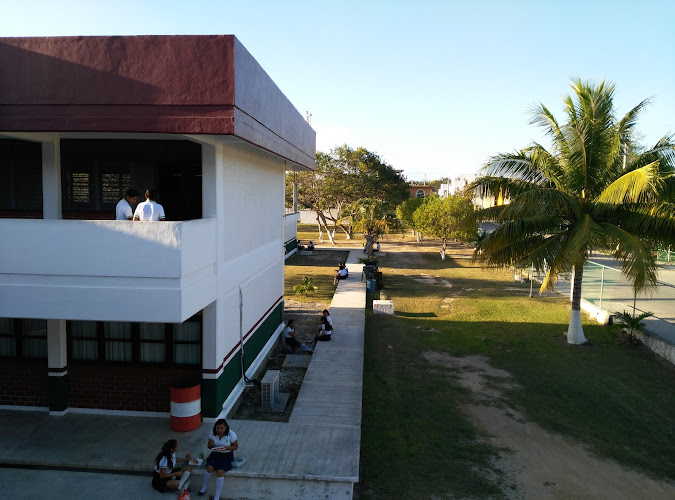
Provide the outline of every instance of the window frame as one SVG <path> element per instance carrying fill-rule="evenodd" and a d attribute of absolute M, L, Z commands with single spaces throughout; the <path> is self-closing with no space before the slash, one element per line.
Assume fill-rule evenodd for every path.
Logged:
<path fill-rule="evenodd" d="M 37 336 L 35 335 L 28 335 L 24 329 L 23 321 L 29 319 L 36 319 L 34 318 L 3 318 L 11 321 L 12 327 L 12 332 L 8 334 L 0 333 L 0 338 L 13 338 L 15 343 L 15 355 L 11 356 L 5 356 L 0 353 L 0 359 L 9 359 L 23 361 L 36 361 L 43 360 L 47 361 L 48 357 L 48 347 L 44 350 L 47 354 L 43 357 L 27 357 L 24 353 L 24 341 L 26 338 L 35 339 L 43 339 L 46 345 L 47 343 L 47 327 L 46 320 L 40 320 L 45 322 L 45 334 Z"/>
<path fill-rule="evenodd" d="M 201 311 L 185 321 L 199 323 L 200 336 L 198 341 L 174 341 L 174 334 L 174 323 L 158 323 L 164 326 L 163 339 L 142 339 L 140 335 L 141 322 L 124 322 L 130 324 L 131 339 L 111 339 L 105 337 L 105 324 L 113 322 L 96 321 L 96 338 L 90 337 L 74 337 L 72 331 L 72 320 L 66 322 L 68 358 L 70 363 L 79 364 L 102 364 L 112 366 L 172 367 L 202 367 L 203 324 Z M 106 359 L 105 343 L 110 341 L 131 343 L 131 361 L 118 361 Z M 179 363 L 174 360 L 174 346 L 182 344 L 193 345 L 199 345 L 199 361 L 194 363 Z M 73 359 L 73 342 L 78 340 L 93 340 L 97 342 L 96 359 Z M 164 361 L 158 362 L 141 361 L 141 344 L 164 344 Z"/>

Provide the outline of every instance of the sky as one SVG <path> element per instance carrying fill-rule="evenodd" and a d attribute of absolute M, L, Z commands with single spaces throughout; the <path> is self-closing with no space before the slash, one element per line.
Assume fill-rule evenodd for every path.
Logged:
<path fill-rule="evenodd" d="M 645 144 L 652 145 L 668 132 L 675 132 L 675 0 L 430 1 L 366 0 L 357 1 L 203 0 L 28 1 L 0 1 L 0 37 L 31 36 L 112 35 L 235 34 L 304 117 L 311 112 L 311 124 L 317 134 L 317 150 L 326 152 L 342 144 L 370 149 L 411 180 L 422 181 L 476 173 L 491 155 L 523 148 L 533 141 L 548 144 L 542 130 L 530 124 L 531 108 L 541 101 L 562 121 L 562 98 L 569 94 L 571 78 L 616 83 L 615 106 L 621 116 L 647 97 L 652 100 L 637 124 Z"/>

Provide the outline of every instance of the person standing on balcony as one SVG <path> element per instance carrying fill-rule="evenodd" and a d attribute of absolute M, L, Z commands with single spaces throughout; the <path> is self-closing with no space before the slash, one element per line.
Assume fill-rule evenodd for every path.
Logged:
<path fill-rule="evenodd" d="M 131 188 L 126 191 L 124 198 L 120 200 L 116 206 L 116 220 L 129 220 L 129 221 L 133 219 L 133 214 L 132 205 L 135 205 L 137 203 L 139 194 L 137 190 Z"/>
<path fill-rule="evenodd" d="M 146 201 L 139 204 L 136 208 L 133 218 L 134 221 L 165 221 L 165 214 L 162 205 L 156 202 L 157 194 L 154 189 L 148 189 L 145 194 Z"/>

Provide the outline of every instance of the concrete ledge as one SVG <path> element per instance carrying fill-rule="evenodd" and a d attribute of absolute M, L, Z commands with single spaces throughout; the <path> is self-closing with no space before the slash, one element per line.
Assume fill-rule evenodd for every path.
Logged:
<path fill-rule="evenodd" d="M 647 330 L 644 334 L 638 332 L 636 337 L 651 350 L 656 354 L 670 362 L 670 363 L 675 365 L 675 345 L 660 336 L 653 334 Z"/>
<path fill-rule="evenodd" d="M 314 481 L 301 480 L 269 479 L 261 480 L 260 477 L 249 477 L 233 476 L 228 472 L 225 476 L 225 481 L 221 494 L 221 498 L 244 498 L 257 500 L 303 498 L 348 499 L 353 497 L 353 482 L 325 481 L 318 480 Z M 196 497 L 196 492 L 201 488 L 202 482 L 201 476 L 191 482 L 192 497 Z M 215 476 L 212 476 L 206 491 L 211 497 L 215 492 Z"/>
<path fill-rule="evenodd" d="M 373 313 L 382 314 L 389 314 L 394 315 L 394 304 L 392 300 L 373 300 Z"/>

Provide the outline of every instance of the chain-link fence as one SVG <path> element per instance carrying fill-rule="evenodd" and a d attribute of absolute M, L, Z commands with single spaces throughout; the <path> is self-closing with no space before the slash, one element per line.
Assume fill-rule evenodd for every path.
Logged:
<path fill-rule="evenodd" d="M 664 281 L 659 281 L 658 285 L 638 294 L 634 293 L 633 287 L 620 270 L 611 264 L 617 264 L 609 257 L 599 256 L 585 266 L 582 284 L 582 298 L 600 308 L 612 313 L 625 311 L 634 315 L 649 311 L 655 315 L 647 320 L 647 328 L 650 332 L 660 334 L 675 341 L 675 270 L 662 269 L 660 276 L 664 276 Z M 554 290 L 549 289 L 545 294 L 539 295 L 539 288 L 545 276 L 545 271 L 538 271 L 532 267 L 513 267 L 513 281 L 529 285 L 531 297 L 562 295 L 570 296 L 572 276 L 568 274 L 559 276 Z M 675 256 L 664 253 L 664 257 L 675 264 Z"/>
<path fill-rule="evenodd" d="M 658 285 L 636 295 L 632 286 L 620 270 L 600 262 L 589 262 L 584 269 L 582 285 L 582 298 L 605 310 L 612 312 L 628 312 L 634 315 L 650 311 L 654 316 L 647 324 L 649 330 L 655 333 L 661 333 L 675 339 L 675 286 L 660 280 Z M 665 270 L 661 273 L 668 273 L 669 278 L 675 278 L 675 271 Z"/>
<path fill-rule="evenodd" d="M 671 246 L 666 249 L 661 249 L 657 251 L 657 262 L 660 264 L 675 264 L 675 252 L 673 252 Z"/>
<path fill-rule="evenodd" d="M 530 267 L 515 267 L 511 268 L 513 272 L 513 281 L 527 284 L 530 288 L 530 297 L 536 297 L 541 296 L 541 297 L 562 295 L 569 294 L 570 286 L 571 274 L 565 274 L 558 276 L 557 282 L 553 287 L 549 287 L 542 295 L 539 292 L 540 287 L 546 275 L 546 270 L 537 271 L 533 266 Z"/>

